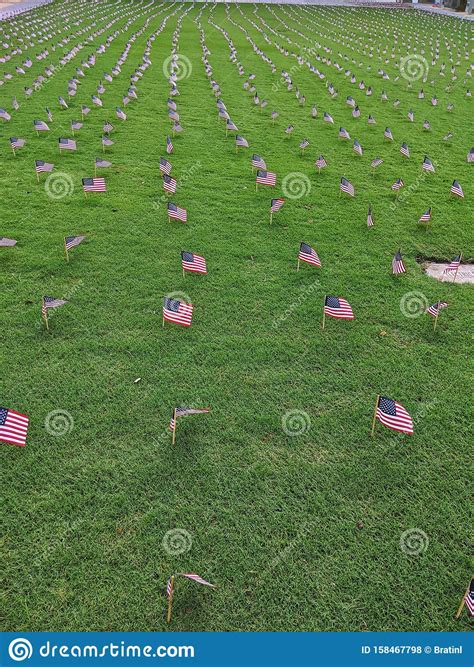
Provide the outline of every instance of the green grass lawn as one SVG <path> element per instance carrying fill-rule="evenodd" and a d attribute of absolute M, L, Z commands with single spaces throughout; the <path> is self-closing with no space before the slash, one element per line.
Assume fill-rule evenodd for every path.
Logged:
<path fill-rule="evenodd" d="M 0 88 L 0 106 L 10 110 L 13 120 L 1 124 L 1 235 L 18 239 L 16 248 L 1 248 L 1 405 L 31 416 L 27 447 L 1 446 L 1 541 L 3 630 L 178 630 L 271 631 L 466 630 L 468 619 L 452 620 L 470 576 L 469 409 L 472 286 L 441 284 L 425 275 L 417 257 L 449 261 L 462 250 L 466 261 L 472 258 L 473 166 L 465 161 L 473 142 L 471 81 L 465 74 L 474 56 L 464 48 L 474 25 L 414 12 L 257 5 L 203 7 L 196 4 L 182 22 L 178 51 L 191 63 L 175 97 L 184 132 L 175 138 L 171 161 L 179 190 L 170 199 L 188 210 L 188 223 L 168 222 L 158 166 L 170 128 L 166 104 L 170 87 L 163 71 L 179 16 L 190 6 L 135 4 L 142 13 L 88 71 L 67 111 L 56 103 L 80 64 L 116 27 L 106 30 L 25 101 L 23 89 L 50 61 L 35 62 L 26 77 L 17 76 Z M 133 44 L 120 75 L 106 86 L 103 109 L 93 108 L 76 136 L 78 152 L 58 155 L 57 136 L 71 137 L 69 125 L 116 62 L 132 33 L 145 26 L 146 17 L 160 11 Z M 378 426 L 372 440 L 370 426 L 377 392 L 401 402 L 414 418 L 413 438 Z M 199 14 L 213 71 L 230 115 L 251 146 L 236 153 L 233 136 L 226 137 L 201 59 Z M 116 126 L 106 157 L 114 167 L 98 172 L 107 179 L 108 193 L 83 196 L 80 178 L 92 176 L 106 117 Z M 137 84 L 138 99 L 126 107 L 126 123 L 114 118 L 151 33 L 174 11 L 150 50 L 151 66 Z M 171 291 L 187 294 L 195 307 L 192 328 L 162 324 L 162 298 Z M 36 180 L 33 160 L 51 161 L 73 188 L 68 196 L 54 200 Z M 405 317 L 400 299 L 414 291 L 426 302 L 449 301 L 435 332 L 430 316 Z M 409 89 L 394 65 L 424 45 L 430 72 Z M 308 176 L 303 197 L 290 198 L 269 224 L 270 198 L 282 195 L 282 178 L 295 173 Z M 218 586 L 214 591 L 182 579 L 177 581 L 172 624 L 166 626 L 166 581 L 173 572 L 195 572 Z M 254 73 L 258 96 L 270 102 L 261 112 L 244 88 L 223 34 L 207 21 L 210 17 L 233 41 L 246 74 Z M 329 320 L 321 331 L 323 298 L 327 293 L 347 298 L 356 314 L 353 322 Z M 211 406 L 211 413 L 180 419 L 174 448 L 166 426 L 176 405 Z M 278 176 L 276 188 L 256 187 L 249 160 L 255 151 Z M 209 275 L 181 275 L 180 250 L 205 255 Z M 51 315 L 49 333 L 41 323 L 41 297 L 46 294 L 70 301 Z M 52 411 L 67 412 L 73 420 L 67 433 L 56 437 L 44 425 Z M 323 268 L 295 264 L 301 240 L 314 246 Z M 174 554 L 162 544 L 166 533 L 185 530 L 186 551 Z M 415 529 L 421 537 L 422 551 L 413 556 L 400 547 L 403 533 Z M 302 435 L 289 436 L 283 427 L 288 412 L 296 410 L 306 426 Z M 85 233 L 87 240 L 64 261 L 63 236 Z M 36 138 L 31 121 L 45 118 L 45 105 L 55 114 L 49 131 Z M 307 99 L 303 107 L 280 79 L 284 68 Z M 391 259 L 400 246 L 408 272 L 392 277 Z M 235 23 L 239 24 L 275 64 L 274 75 Z M 339 197 L 339 180 L 344 175 L 355 185 L 356 198 Z M 327 78 L 321 81 L 290 53 L 303 53 Z M 419 178 L 425 153 L 436 163 L 436 173 Z M 428 232 L 416 222 L 427 207 L 434 208 Z M 27 145 L 12 157 L 10 136 L 27 138 Z M 406 190 L 397 203 L 389 186 L 400 177 Z M 462 183 L 464 201 L 448 194 L 453 178 Z M 313 162 L 321 152 L 330 164 L 319 176 Z M 346 96 L 355 97 L 362 115 L 354 120 Z M 366 229 L 368 203 L 372 204 L 376 227 Z M 80 37 L 49 56 L 55 63 Z M 378 154 L 385 161 L 373 175 L 369 163 Z M 375 91 L 371 98 L 356 87 L 361 79 Z M 403 140 L 411 147 L 409 161 L 398 153 Z M 355 137 L 365 149 L 361 158 L 351 150 Z M 351 141 L 337 139 L 340 125 L 349 130 Z M 311 142 L 303 157 L 297 146 L 305 136 Z M 450 44 L 458 80 L 451 82 Z M 1 66 L 10 72 L 24 54 Z M 439 61 L 430 64 L 439 34 Z M 392 128 L 393 143 L 383 138 L 385 126 Z M 334 117 L 334 126 L 322 121 L 324 110 Z M 328 95 L 327 81 L 337 88 L 338 97 Z M 296 127 L 289 140 L 283 132 L 289 123 Z M 356 74 L 357 84 L 351 84 L 345 68 Z M 11 113 L 13 95 L 22 105 Z"/>

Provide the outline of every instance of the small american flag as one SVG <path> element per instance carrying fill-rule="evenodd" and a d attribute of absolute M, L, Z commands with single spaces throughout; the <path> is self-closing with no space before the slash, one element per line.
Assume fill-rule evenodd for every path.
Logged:
<path fill-rule="evenodd" d="M 68 236 L 70 237 L 65 237 L 64 242 L 65 240 L 65 246 L 66 250 L 70 250 L 74 247 L 76 247 L 87 237 L 83 236 Z"/>
<path fill-rule="evenodd" d="M 104 177 L 95 177 L 93 178 L 83 178 L 82 183 L 84 192 L 106 192 L 106 183 Z"/>
<path fill-rule="evenodd" d="M 309 145 L 309 143 L 310 143 L 308 139 L 303 139 L 300 143 L 299 148 L 302 150 L 306 149 Z"/>
<path fill-rule="evenodd" d="M 256 174 L 256 183 L 259 184 L 267 185 L 271 186 L 275 186 L 276 182 L 276 173 L 269 172 L 262 170 L 258 170 Z"/>
<path fill-rule="evenodd" d="M 290 124 L 285 130 L 285 133 L 288 135 L 292 133 L 294 129 L 294 126 Z"/>
<path fill-rule="evenodd" d="M 166 192 L 170 193 L 174 193 L 176 192 L 177 182 L 174 178 L 166 174 L 163 174 L 163 187 Z"/>
<path fill-rule="evenodd" d="M 187 221 L 187 213 L 186 209 L 180 207 L 175 204 L 170 202 L 167 206 L 168 216 L 170 218 L 179 220 L 185 222 Z"/>
<path fill-rule="evenodd" d="M 169 599 L 173 592 L 173 581 L 172 577 L 170 577 L 167 582 L 166 594 L 168 598 Z"/>
<path fill-rule="evenodd" d="M 237 127 L 231 119 L 227 119 L 226 124 L 226 130 L 229 131 L 238 131 L 238 129 Z"/>
<path fill-rule="evenodd" d="M 45 318 L 49 309 L 54 309 L 62 306 L 68 303 L 66 300 L 58 299 L 48 296 L 44 296 L 42 302 L 42 314 Z"/>
<path fill-rule="evenodd" d="M 0 247 L 12 247 L 16 245 L 17 241 L 13 239 L 10 239 L 6 237 L 0 237 Z"/>
<path fill-rule="evenodd" d="M 339 137 L 345 139 L 350 139 L 350 136 L 346 129 L 342 127 L 340 127 L 339 133 Z"/>
<path fill-rule="evenodd" d="M 88 107 L 84 105 L 82 105 L 81 108 L 81 113 L 82 115 L 86 115 L 90 113 L 91 109 Z M 52 120 L 51 118 L 50 120 Z"/>
<path fill-rule="evenodd" d="M 320 169 L 327 167 L 327 163 L 323 155 L 319 155 L 315 163 L 317 168 Z"/>
<path fill-rule="evenodd" d="M 166 150 L 167 154 L 171 154 L 173 151 L 173 146 L 171 138 L 168 136 L 167 135 L 166 142 Z"/>
<path fill-rule="evenodd" d="M 91 100 L 92 98 L 92 103 L 97 106 L 102 107 L 103 105 L 103 104 L 101 100 L 98 96 L 94 95 L 92 95 Z"/>
<path fill-rule="evenodd" d="M 464 198 L 464 194 L 462 189 L 461 186 L 457 180 L 454 180 L 450 190 L 451 194 L 452 194 L 461 198 Z"/>
<path fill-rule="evenodd" d="M 400 153 L 404 156 L 408 158 L 410 157 L 410 154 L 409 149 L 406 143 L 401 144 Z"/>
<path fill-rule="evenodd" d="M 423 129 L 428 130 L 430 129 L 430 124 L 428 120 L 425 120 L 423 123 Z"/>
<path fill-rule="evenodd" d="M 169 175 L 171 172 L 172 166 L 170 162 L 169 162 L 164 158 L 160 157 L 160 162 L 159 164 L 160 172 L 164 174 Z"/>
<path fill-rule="evenodd" d="M 470 583 L 469 590 L 465 596 L 464 601 L 469 613 L 470 617 L 474 617 L 474 578 L 472 578 Z"/>
<path fill-rule="evenodd" d="M 285 202 L 285 198 L 277 198 L 271 200 L 271 213 L 277 212 L 281 209 Z"/>
<path fill-rule="evenodd" d="M 7 121 L 11 120 L 11 116 L 5 109 L 1 108 L 0 108 L 0 118 L 1 118 Z"/>
<path fill-rule="evenodd" d="M 445 269 L 443 273 L 448 273 L 457 271 L 461 263 L 461 255 L 457 255 Z"/>
<path fill-rule="evenodd" d="M 411 121 L 409 122 L 414 122 L 414 112 L 411 110 L 409 110 L 408 113 L 408 119 Z"/>
<path fill-rule="evenodd" d="M 201 577 L 198 575 L 194 573 L 177 573 L 177 576 L 181 576 L 187 578 L 203 585 L 209 586 L 210 587 L 215 588 L 216 586 L 205 580 Z"/>
<path fill-rule="evenodd" d="M 66 109 L 68 109 L 68 105 L 62 96 L 58 98 L 59 104 L 59 105 Z"/>
<path fill-rule="evenodd" d="M 29 417 L 10 409 L 0 407 L 0 441 L 22 447 L 26 445 L 26 441 L 29 422 Z"/>
<path fill-rule="evenodd" d="M 474 148 L 471 148 L 468 154 L 467 155 L 467 162 L 469 163 L 473 163 L 474 161 Z"/>
<path fill-rule="evenodd" d="M 191 305 L 176 299 L 172 299 L 168 297 L 164 297 L 163 312 L 163 316 L 164 320 L 185 326 L 191 326 L 192 320 L 193 306 Z"/>
<path fill-rule="evenodd" d="M 50 163 L 47 163 L 41 160 L 35 160 L 35 169 L 37 173 L 47 172 L 51 172 L 54 168 L 54 164 Z"/>
<path fill-rule="evenodd" d="M 74 130 L 79 130 L 83 127 L 83 123 L 79 121 L 76 121 L 72 120 L 71 123 L 71 129 Z"/>
<path fill-rule="evenodd" d="M 298 256 L 298 260 L 303 261 L 318 267 L 321 267 L 321 262 L 315 250 L 309 245 L 303 242 L 301 242 Z"/>
<path fill-rule="evenodd" d="M 271 119 L 274 120 L 279 116 L 278 112 L 274 111 L 272 111 L 271 114 Z"/>
<path fill-rule="evenodd" d="M 367 217 L 367 226 L 370 227 L 374 226 L 374 222 L 373 218 L 372 209 L 370 205 L 369 205 Z"/>
<path fill-rule="evenodd" d="M 393 140 L 393 136 L 391 130 L 387 126 L 384 132 L 384 137 L 390 140 Z"/>
<path fill-rule="evenodd" d="M 431 214 L 432 210 L 431 207 L 428 209 L 420 216 L 419 221 L 420 222 L 429 222 L 431 219 Z"/>
<path fill-rule="evenodd" d="M 207 274 L 207 270 L 206 261 L 204 257 L 195 254 L 190 252 L 185 251 L 181 251 L 182 265 L 183 270 L 196 273 Z"/>
<path fill-rule="evenodd" d="M 74 140 L 66 138 L 59 138 L 58 141 L 60 150 L 68 150 L 75 151 L 76 149 L 76 143 Z"/>
<path fill-rule="evenodd" d="M 37 132 L 44 131 L 49 131 L 49 127 L 44 121 L 38 120 L 34 120 L 34 128 Z"/>
<path fill-rule="evenodd" d="M 407 433 L 411 435 L 413 434 L 413 421 L 409 414 L 403 406 L 390 398 L 379 396 L 376 411 L 376 417 L 379 422 L 389 428 L 396 431 Z"/>
<path fill-rule="evenodd" d="M 370 115 L 368 117 L 368 124 L 376 124 L 376 121 L 374 117 Z"/>
<path fill-rule="evenodd" d="M 172 109 L 171 108 L 168 112 L 168 115 L 171 120 L 175 121 L 179 121 L 180 119 L 180 117 L 178 113 Z"/>
<path fill-rule="evenodd" d="M 392 261 L 392 272 L 394 275 L 401 274 L 406 272 L 406 270 L 402 257 L 400 250 L 398 250 L 394 257 Z"/>
<path fill-rule="evenodd" d="M 11 137 L 10 140 L 11 148 L 15 150 L 22 147 L 26 144 L 26 140 L 19 138 L 15 137 Z"/>
<path fill-rule="evenodd" d="M 104 159 L 100 158 L 96 158 L 95 160 L 95 164 L 96 168 L 107 168 L 112 166 L 112 163 Z"/>
<path fill-rule="evenodd" d="M 361 145 L 358 140 L 354 140 L 353 149 L 354 152 L 361 156 L 363 155 L 363 149 Z"/>
<path fill-rule="evenodd" d="M 259 155 L 255 154 L 253 154 L 252 159 L 252 167 L 254 167 L 258 169 L 266 169 L 266 164 L 264 160 Z"/>
<path fill-rule="evenodd" d="M 248 148 L 249 146 L 248 142 L 247 141 L 244 137 L 240 135 L 236 135 L 235 140 L 237 148 L 238 147 L 244 147 Z"/>
<path fill-rule="evenodd" d="M 343 177 L 340 182 L 340 190 L 345 193 L 352 197 L 356 196 L 355 195 L 355 190 L 353 186 L 347 179 Z"/>
<path fill-rule="evenodd" d="M 375 168 L 379 166 L 383 163 L 383 159 L 379 157 L 375 157 L 372 161 L 371 163 L 371 167 L 375 169 Z"/>
<path fill-rule="evenodd" d="M 391 188 L 393 191 L 397 191 L 401 189 L 404 185 L 404 183 L 402 179 L 397 179 L 397 181 L 396 182 L 392 184 Z"/>
<path fill-rule="evenodd" d="M 339 297 L 331 296 L 326 296 L 325 298 L 324 311 L 325 315 L 338 319 L 353 320 L 354 318 L 353 312 L 351 307 L 348 302 L 344 299 Z"/>
<path fill-rule="evenodd" d="M 108 120 L 106 120 L 103 126 L 103 131 L 105 134 L 109 134 L 113 131 L 114 127 Z"/>
<path fill-rule="evenodd" d="M 422 165 L 422 169 L 433 173 L 435 172 L 435 168 L 432 162 L 429 157 L 425 155 Z"/>
<path fill-rule="evenodd" d="M 324 113 L 323 118 L 324 122 L 327 122 L 333 124 L 334 122 L 333 118 L 332 117 L 329 113 L 325 112 Z"/>
<path fill-rule="evenodd" d="M 117 107 L 116 110 L 116 117 L 121 120 L 125 121 L 127 118 L 127 116 L 120 107 Z"/>
<path fill-rule="evenodd" d="M 426 312 L 431 315 L 431 316 L 436 317 L 439 315 L 439 311 L 444 308 L 448 307 L 448 303 L 444 301 L 437 301 L 437 302 L 429 306 Z"/>
<path fill-rule="evenodd" d="M 355 118 L 359 118 L 361 114 L 360 110 L 358 106 L 357 106 L 353 109 L 352 114 L 352 116 Z"/>
<path fill-rule="evenodd" d="M 105 146 L 111 146 L 115 143 L 107 136 L 102 136 L 102 145 Z"/>
<path fill-rule="evenodd" d="M 423 89 L 421 89 L 418 95 L 418 99 L 424 99 L 424 93 Z"/>

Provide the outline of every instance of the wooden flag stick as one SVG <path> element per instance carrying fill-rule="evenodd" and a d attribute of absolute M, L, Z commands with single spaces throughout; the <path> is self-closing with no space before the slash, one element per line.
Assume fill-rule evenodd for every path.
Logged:
<path fill-rule="evenodd" d="M 471 580 L 468 585 L 466 590 L 465 593 L 462 598 L 458 609 L 454 617 L 455 620 L 458 620 L 462 612 L 463 608 L 465 604 L 465 599 L 469 592 L 472 579 L 471 577 Z"/>
<path fill-rule="evenodd" d="M 434 331 L 436 330 L 438 321 L 440 307 L 439 309 L 439 302 L 438 304 L 437 311 L 436 315 L 434 319 Z"/>
<path fill-rule="evenodd" d="M 456 269 L 453 280 L 453 284 L 454 284 L 456 279 L 459 267 L 459 266 Z M 462 260 L 462 252 L 460 256 L 459 264 L 460 266 L 460 264 Z"/>
<path fill-rule="evenodd" d="M 297 273 L 300 269 L 300 259 L 298 259 L 297 262 Z"/>
<path fill-rule="evenodd" d="M 49 330 L 49 326 L 47 312 L 46 308 L 44 306 L 44 298 L 43 296 L 42 303 L 42 314 L 46 327 L 47 330 Z"/>
<path fill-rule="evenodd" d="M 102 148 L 104 154 L 105 152 L 105 146 L 103 142 L 102 143 Z"/>
<path fill-rule="evenodd" d="M 14 148 L 12 146 L 12 150 L 14 157 L 16 157 L 16 153 Z"/>
<path fill-rule="evenodd" d="M 377 409 L 378 408 L 380 395 L 378 394 L 377 394 L 372 424 L 371 434 L 372 438 L 374 435 L 376 423 L 376 419 Z"/>
<path fill-rule="evenodd" d="M 39 174 L 36 170 L 36 162 L 35 164 L 35 171 L 36 177 L 38 184 L 40 181 Z"/>
<path fill-rule="evenodd" d="M 185 278 L 185 271 L 184 267 L 182 268 L 183 278 Z"/>
<path fill-rule="evenodd" d="M 177 422 L 176 413 L 176 409 L 175 407 L 173 414 L 174 415 L 173 418 L 174 425 L 172 437 L 172 445 L 174 445 L 176 440 L 176 430 Z"/>
<path fill-rule="evenodd" d="M 64 247 L 66 259 L 67 262 L 69 262 L 69 256 L 66 243 L 66 239 L 64 239 Z"/>
<path fill-rule="evenodd" d="M 273 213 L 274 212 L 270 211 L 270 224 L 272 224 Z"/>
<path fill-rule="evenodd" d="M 322 330 L 326 329 L 325 328 L 325 318 L 326 316 L 325 311 L 326 295 L 324 296 L 323 307 L 323 313 Z M 298 261 L 299 263 L 299 260 Z"/>
<path fill-rule="evenodd" d="M 167 624 L 168 623 L 169 624 L 171 620 L 174 589 L 174 575 L 172 575 L 171 580 L 171 585 L 170 592 L 168 598 Z"/>

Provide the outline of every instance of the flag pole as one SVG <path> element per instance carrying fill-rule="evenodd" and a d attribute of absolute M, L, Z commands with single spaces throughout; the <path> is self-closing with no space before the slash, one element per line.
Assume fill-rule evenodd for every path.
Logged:
<path fill-rule="evenodd" d="M 64 247 L 66 259 L 67 262 L 69 262 L 69 256 L 66 243 L 66 238 L 64 238 Z"/>
<path fill-rule="evenodd" d="M 374 435 L 376 423 L 376 419 L 377 409 L 378 408 L 380 395 L 378 394 L 377 393 L 376 400 L 372 424 L 371 434 L 372 438 Z"/>
<path fill-rule="evenodd" d="M 171 586 L 170 593 L 168 597 L 168 604 L 167 619 L 167 623 L 169 624 L 171 620 L 172 611 L 172 607 L 174 591 L 174 575 L 172 575 L 171 580 Z"/>
<path fill-rule="evenodd" d="M 439 314 L 440 309 L 440 305 L 438 301 L 438 303 L 437 312 L 434 321 L 434 326 L 433 328 L 435 332 L 437 326 Z"/>
<path fill-rule="evenodd" d="M 300 260 L 298 257 L 297 264 L 297 273 L 300 269 Z"/>
<path fill-rule="evenodd" d="M 42 299 L 42 314 L 46 327 L 47 330 L 49 330 L 49 326 L 47 314 L 47 311 L 44 305 L 44 296 Z"/>
<path fill-rule="evenodd" d="M 469 592 L 472 579 L 472 576 L 471 579 L 468 585 L 465 593 L 463 596 L 458 609 L 454 617 L 455 620 L 458 620 L 462 612 L 463 608 L 465 604 L 465 599 L 467 595 Z"/>
<path fill-rule="evenodd" d="M 176 440 L 176 429 L 177 423 L 176 412 L 176 408 L 174 408 L 173 417 L 174 426 L 173 430 L 172 439 L 172 445 L 174 445 Z"/>
<path fill-rule="evenodd" d="M 36 177 L 38 184 L 40 181 L 39 174 L 36 170 L 36 162 L 35 164 L 35 171 Z"/>
<path fill-rule="evenodd" d="M 461 263 L 462 259 L 462 254 L 461 252 L 460 257 L 459 264 L 457 268 L 456 269 L 455 274 L 453 280 L 453 284 L 454 284 L 456 279 L 460 263 Z"/>
<path fill-rule="evenodd" d="M 270 211 L 270 224 L 272 224 L 273 213 L 274 212 Z"/>
<path fill-rule="evenodd" d="M 323 307 L 323 317 L 322 326 L 322 330 L 324 330 L 325 326 L 325 318 L 326 316 L 325 311 L 326 295 L 324 296 Z M 299 265 L 299 261 L 298 259 L 298 263 Z"/>

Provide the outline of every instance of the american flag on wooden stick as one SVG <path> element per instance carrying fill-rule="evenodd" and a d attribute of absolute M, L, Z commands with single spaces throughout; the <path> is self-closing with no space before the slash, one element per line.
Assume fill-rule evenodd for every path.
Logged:
<path fill-rule="evenodd" d="M 36 160 L 35 163 L 35 169 L 36 173 L 49 172 L 50 172 L 54 169 L 54 164 L 50 163 L 47 163 L 41 160 Z"/>
<path fill-rule="evenodd" d="M 406 272 L 406 270 L 402 257 L 400 250 L 398 250 L 394 257 L 392 261 L 392 272 L 394 275 L 401 274 Z"/>
<path fill-rule="evenodd" d="M 77 147 L 76 146 L 76 141 L 68 138 L 60 138 L 58 139 L 59 149 L 62 150 L 68 150 L 75 151 Z"/>
<path fill-rule="evenodd" d="M 170 154 L 173 152 L 173 146 L 171 138 L 168 135 L 166 138 L 166 151 L 169 155 Z"/>
<path fill-rule="evenodd" d="M 26 445 L 26 441 L 29 422 L 29 417 L 13 410 L 2 407 L 0 407 L 0 441 L 10 444 L 22 447 Z"/>
<path fill-rule="evenodd" d="M 216 586 L 205 580 L 201 577 L 198 575 L 194 573 L 177 573 L 176 576 L 181 576 L 189 579 L 196 582 L 210 587 L 215 588 Z"/>
<path fill-rule="evenodd" d="M 402 143 L 400 150 L 400 153 L 404 156 L 408 158 L 410 157 L 410 152 L 408 147 L 406 143 Z"/>
<path fill-rule="evenodd" d="M 338 319 L 353 320 L 354 316 L 352 309 L 348 302 L 344 299 L 340 297 L 330 296 L 326 296 L 324 304 L 324 314 L 331 317 Z"/>
<path fill-rule="evenodd" d="M 94 177 L 92 178 L 83 178 L 82 181 L 83 189 L 85 193 L 90 192 L 106 192 L 106 183 L 104 177 Z"/>
<path fill-rule="evenodd" d="M 380 423 L 393 430 L 413 435 L 413 422 L 411 417 L 404 407 L 397 402 L 389 398 L 382 396 L 378 397 L 376 412 L 376 418 Z"/>
<path fill-rule="evenodd" d="M 303 242 L 300 243 L 300 248 L 298 256 L 298 260 L 314 265 L 314 266 L 321 267 L 321 262 L 315 250 L 309 245 Z"/>
<path fill-rule="evenodd" d="M 277 212 L 281 209 L 285 202 L 285 198 L 277 198 L 271 200 L 271 207 L 270 209 L 271 213 Z"/>
<path fill-rule="evenodd" d="M 464 198 L 464 194 L 461 186 L 457 180 L 454 180 L 450 190 L 451 194 L 452 194 L 460 198 Z"/>
<path fill-rule="evenodd" d="M 76 247 L 86 238 L 83 234 L 82 236 L 72 236 L 66 237 L 64 238 L 65 246 L 66 250 L 70 250 L 71 248 Z"/>
<path fill-rule="evenodd" d="M 253 154 L 252 159 L 252 167 L 265 170 L 266 168 L 266 164 L 262 157 L 256 154 Z"/>
<path fill-rule="evenodd" d="M 347 179 L 343 177 L 340 182 L 340 191 L 345 193 L 352 197 L 356 196 L 355 195 L 355 191 L 354 187 Z"/>
<path fill-rule="evenodd" d="M 204 257 L 195 254 L 187 251 L 181 251 L 182 265 L 183 270 L 186 271 L 204 274 L 207 274 L 207 270 L 206 261 Z"/>
<path fill-rule="evenodd" d="M 369 205 L 368 209 L 367 220 L 367 226 L 370 227 L 374 226 L 374 222 L 373 218 L 372 209 L 370 205 Z"/>
<path fill-rule="evenodd" d="M 262 170 L 258 170 L 256 174 L 256 183 L 271 186 L 275 186 L 276 182 L 276 173 L 269 172 Z"/>
<path fill-rule="evenodd" d="M 437 301 L 437 302 L 429 306 L 426 312 L 432 316 L 436 318 L 439 314 L 440 310 L 445 308 L 449 305 L 447 302 L 443 301 Z"/>
<path fill-rule="evenodd" d="M 472 578 L 470 584 L 469 589 L 464 598 L 464 602 L 467 608 L 470 617 L 474 617 L 474 578 Z"/>
<path fill-rule="evenodd" d="M 166 192 L 170 193 L 174 193 L 176 192 L 177 184 L 177 180 L 165 173 L 163 175 L 163 187 Z"/>
<path fill-rule="evenodd" d="M 189 327 L 191 326 L 192 320 L 193 306 L 177 299 L 172 299 L 165 296 L 163 306 L 163 320 Z"/>
<path fill-rule="evenodd" d="M 448 273 L 452 272 L 457 271 L 460 265 L 461 261 L 461 255 L 457 255 L 444 270 L 443 274 L 444 273 Z"/>
<path fill-rule="evenodd" d="M 432 210 L 430 206 L 421 216 L 420 215 L 419 222 L 428 222 L 431 220 L 431 216 Z"/>
<path fill-rule="evenodd" d="M 180 207 L 173 203 L 169 202 L 167 206 L 168 216 L 170 218 L 179 220 L 185 222 L 187 221 L 187 213 L 186 209 Z"/>
<path fill-rule="evenodd" d="M 16 245 L 17 241 L 13 239 L 10 239 L 6 237 L 0 237 L 0 247 L 12 247 Z"/>

